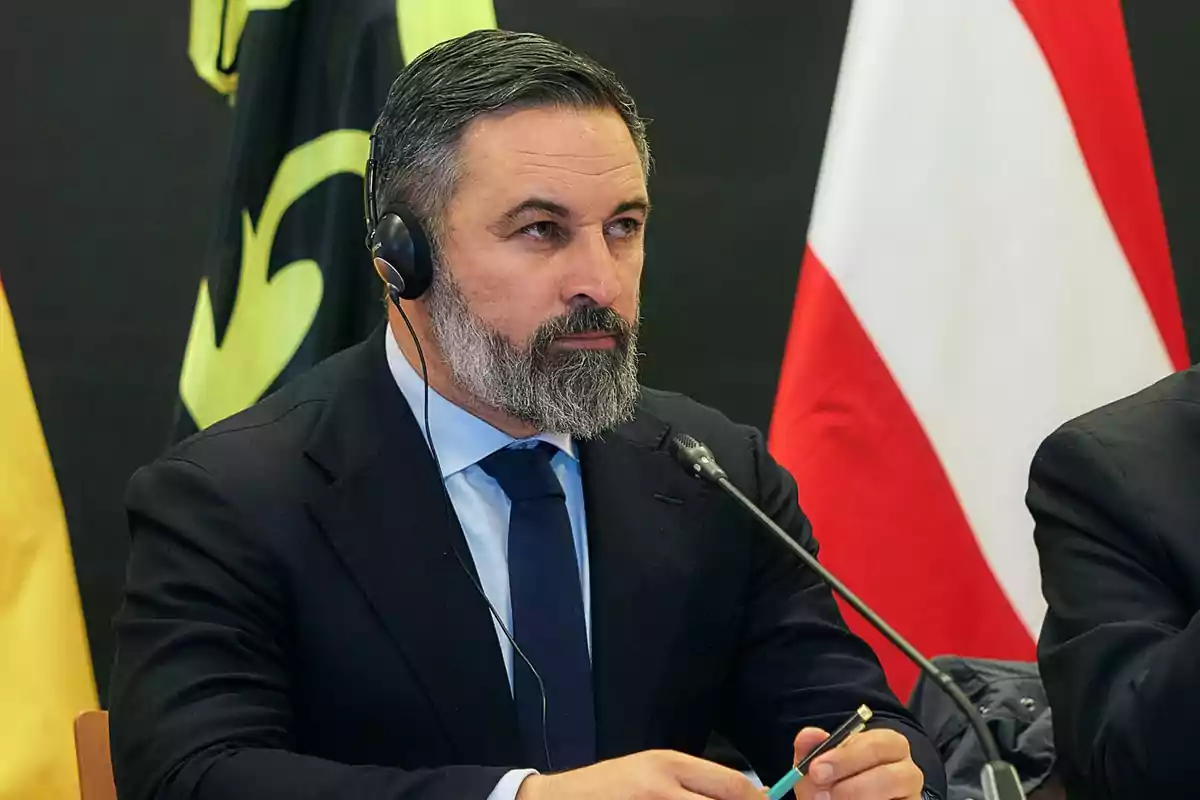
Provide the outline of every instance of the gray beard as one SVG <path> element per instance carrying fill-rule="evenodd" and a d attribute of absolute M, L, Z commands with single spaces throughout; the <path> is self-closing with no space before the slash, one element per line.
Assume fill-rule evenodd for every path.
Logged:
<path fill-rule="evenodd" d="M 542 324 L 524 347 L 516 346 L 473 314 L 454 280 L 440 264 L 426 298 L 432 331 L 457 386 L 483 404 L 548 433 L 564 434 L 587 440 L 632 419 L 640 389 L 638 382 L 637 323 L 630 324 L 609 308 L 581 307 Z M 613 332 L 618 346 L 604 350 L 552 348 L 555 337 L 592 331 Z"/>

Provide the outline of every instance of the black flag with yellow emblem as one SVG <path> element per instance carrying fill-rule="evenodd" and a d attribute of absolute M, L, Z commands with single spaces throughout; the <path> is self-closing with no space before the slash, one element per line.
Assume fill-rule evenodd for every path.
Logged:
<path fill-rule="evenodd" d="M 234 120 L 223 202 L 215 220 L 215 239 L 209 251 L 182 366 L 176 439 L 242 410 L 325 357 L 365 338 L 383 318 L 380 286 L 366 256 L 361 182 L 369 150 L 369 130 L 401 65 L 438 42 L 475 29 L 496 26 L 491 0 L 192 0 L 189 54 L 199 74 L 212 88 L 229 97 Z"/>

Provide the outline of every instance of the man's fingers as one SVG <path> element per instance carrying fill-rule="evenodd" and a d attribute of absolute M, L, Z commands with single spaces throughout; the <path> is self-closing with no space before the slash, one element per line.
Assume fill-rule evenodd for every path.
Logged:
<path fill-rule="evenodd" d="M 761 800 L 761 794 L 750 780 L 741 773 L 706 760 L 680 754 L 673 754 L 671 767 L 678 782 L 684 789 L 697 794 L 706 800 Z"/>
<path fill-rule="evenodd" d="M 815 785 L 825 788 L 877 766 L 903 761 L 909 758 L 910 752 L 908 740 L 898 732 L 887 729 L 877 729 L 863 732 L 851 737 L 839 747 L 821 756 L 810 766 L 809 777 Z"/>
<path fill-rule="evenodd" d="M 794 740 L 794 752 L 793 763 L 797 764 L 805 758 L 818 745 L 829 737 L 828 733 L 818 728 L 808 727 L 801 730 Z M 811 800 L 814 790 L 810 781 L 805 778 L 796 785 L 795 794 L 796 800 Z"/>
<path fill-rule="evenodd" d="M 923 786 L 923 773 L 910 759 L 878 766 L 853 776 L 836 784 L 829 792 L 829 800 L 915 800 L 920 797 Z"/>
<path fill-rule="evenodd" d="M 829 737 L 828 733 L 818 728 L 812 727 L 808 727 L 801 730 L 797 735 L 794 741 L 794 757 L 793 764 L 798 763 L 804 758 L 818 745 Z"/>

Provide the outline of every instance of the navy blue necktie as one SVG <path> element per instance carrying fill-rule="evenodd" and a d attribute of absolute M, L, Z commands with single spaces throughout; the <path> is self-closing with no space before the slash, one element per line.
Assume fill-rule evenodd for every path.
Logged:
<path fill-rule="evenodd" d="M 505 448 L 480 461 L 480 466 L 497 481 L 511 501 L 508 542 L 508 557 L 512 615 L 512 633 L 518 645 L 541 676 L 545 689 L 545 737 L 543 741 L 543 701 L 535 676 L 514 653 L 514 697 L 523 745 L 533 767 L 561 771 L 594 763 L 596 755 L 592 677 L 578 563 L 563 489 L 552 469 L 553 446 L 543 443 L 531 448 Z M 548 748 L 551 764 L 544 764 Z"/>

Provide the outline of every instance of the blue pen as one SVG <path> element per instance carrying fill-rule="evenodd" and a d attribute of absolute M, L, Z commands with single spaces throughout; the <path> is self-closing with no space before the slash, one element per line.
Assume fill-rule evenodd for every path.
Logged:
<path fill-rule="evenodd" d="M 782 800 L 805 775 L 812 761 L 827 752 L 839 746 L 856 733 L 861 731 L 872 716 L 872 711 L 864 705 L 858 708 L 854 715 L 840 726 L 823 742 L 811 751 L 800 763 L 796 765 L 775 784 L 770 789 L 767 795 L 768 800 Z"/>

